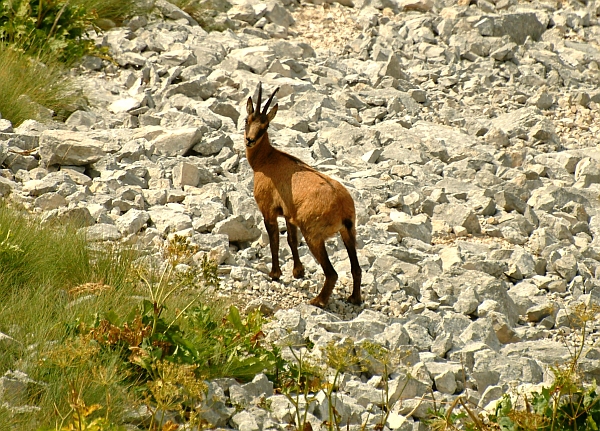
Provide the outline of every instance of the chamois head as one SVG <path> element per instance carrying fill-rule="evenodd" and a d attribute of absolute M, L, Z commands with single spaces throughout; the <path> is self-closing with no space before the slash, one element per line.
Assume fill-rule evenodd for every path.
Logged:
<path fill-rule="evenodd" d="M 257 142 L 266 132 L 269 124 L 276 115 L 278 108 L 278 104 L 274 105 L 271 110 L 267 113 L 270 104 L 273 98 L 279 89 L 278 86 L 267 101 L 261 113 L 260 109 L 262 93 L 261 82 L 258 87 L 258 94 L 255 111 L 251 97 L 248 98 L 247 105 L 247 112 L 248 116 L 245 122 L 245 131 L 244 135 L 245 143 L 247 148 L 252 148 Z"/>

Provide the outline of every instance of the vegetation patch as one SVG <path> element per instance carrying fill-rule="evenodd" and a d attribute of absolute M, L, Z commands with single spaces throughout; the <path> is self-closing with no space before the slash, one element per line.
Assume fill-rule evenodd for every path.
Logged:
<path fill-rule="evenodd" d="M 574 307 L 575 321 L 571 325 L 579 331 L 580 340 L 575 349 L 570 350 L 571 360 L 564 364 L 558 364 L 550 368 L 554 378 L 552 383 L 530 393 L 506 394 L 498 402 L 493 413 L 488 415 L 477 411 L 471 407 L 459 395 L 451 406 L 431 412 L 433 418 L 427 422 L 434 431 L 456 431 L 460 430 L 495 431 L 567 431 L 571 430 L 586 431 L 598 430 L 600 423 L 600 396 L 598 392 L 596 382 L 587 382 L 583 379 L 580 362 L 589 333 L 589 323 L 596 320 L 600 312 L 600 306 L 594 304 L 589 306 L 581 303 Z"/>
<path fill-rule="evenodd" d="M 92 31 L 101 32 L 101 28 L 122 23 L 124 19 L 144 10 L 137 0 L 0 0 L 0 95 L 0 117 L 10 120 L 15 126 L 27 119 L 46 120 L 54 116 L 59 120 L 64 120 L 76 107 L 76 103 L 80 98 L 69 79 L 65 79 L 66 69 L 88 54 L 100 54 L 89 36 Z M 113 24 L 106 26 L 107 21 Z"/>
<path fill-rule="evenodd" d="M 165 412 L 175 412 L 189 424 L 204 424 L 199 406 L 206 390 L 205 379 L 232 376 L 241 382 L 251 380 L 257 373 L 266 372 L 273 377 L 283 362 L 278 351 L 262 344 L 262 316 L 257 312 L 242 317 L 236 308 L 213 298 L 218 282 L 215 263 L 205 258 L 194 266 L 190 258 L 198 251 L 181 237 L 175 237 L 163 251 L 158 268 L 152 267 L 137 251 L 115 247 L 91 247 L 74 224 L 46 225 L 24 212 L 2 205 L 0 214 L 0 332 L 13 338 L 0 357 L 0 375 L 12 369 L 25 372 L 32 382 L 17 404 L 36 407 L 25 414 L 16 414 L 10 409 L 0 406 L 0 418 L 13 430 L 117 430 L 129 423 L 132 413 L 141 410 L 147 413 L 140 419 L 148 429 L 172 429 Z"/>

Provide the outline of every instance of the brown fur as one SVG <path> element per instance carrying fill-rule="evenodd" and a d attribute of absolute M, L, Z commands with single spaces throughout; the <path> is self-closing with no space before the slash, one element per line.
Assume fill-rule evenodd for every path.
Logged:
<path fill-rule="evenodd" d="M 263 111 L 260 112 L 262 90 L 259 83 L 259 93 L 255 111 L 250 97 L 247 103 L 247 117 L 244 136 L 247 159 L 254 172 L 254 196 L 262 214 L 269 237 L 272 256 L 272 270 L 269 275 L 274 279 L 279 279 L 281 272 L 279 264 L 279 234 L 277 217 L 282 216 L 286 219 L 288 242 L 292 252 L 294 263 L 293 275 L 297 278 L 303 277 L 304 269 L 298 255 L 297 227 L 300 229 L 310 250 L 324 269 L 326 280 L 320 294 L 312 300 L 311 304 L 322 307 L 326 307 L 338 277 L 329 260 L 325 246 L 325 240 L 340 232 L 350 258 L 353 278 L 353 291 L 348 301 L 355 304 L 361 304 L 361 272 L 356 253 L 355 207 L 353 199 L 342 184 L 319 172 L 298 159 L 273 147 L 270 142 L 267 131 L 270 122 L 277 113 L 277 103 L 267 115 L 266 111 L 277 89 L 267 102 Z"/>

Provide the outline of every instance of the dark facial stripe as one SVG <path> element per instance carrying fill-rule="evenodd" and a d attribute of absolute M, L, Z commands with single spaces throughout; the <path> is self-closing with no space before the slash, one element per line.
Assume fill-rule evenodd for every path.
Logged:
<path fill-rule="evenodd" d="M 267 129 L 265 128 L 263 129 L 261 128 L 256 136 L 254 140 L 257 141 L 264 135 Z"/>

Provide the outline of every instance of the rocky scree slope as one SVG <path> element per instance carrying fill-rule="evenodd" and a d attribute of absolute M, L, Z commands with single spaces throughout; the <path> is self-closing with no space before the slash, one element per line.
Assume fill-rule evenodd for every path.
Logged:
<path fill-rule="evenodd" d="M 568 346 L 573 344 L 573 304 L 595 304 L 600 296 L 600 220 L 599 216 L 600 152 L 597 147 L 600 124 L 600 29 L 597 2 L 480 0 L 473 4 L 426 0 L 380 0 L 301 5 L 286 0 L 240 0 L 216 18 L 231 29 L 207 34 L 190 16 L 167 2 L 157 2 L 161 16 L 138 17 L 95 38 L 98 45 L 107 46 L 118 65 L 90 57 L 75 72 L 90 102 L 90 110 L 76 112 L 63 124 L 28 121 L 16 128 L 0 119 L 0 194 L 50 219 L 76 216 L 85 221 L 88 238 L 156 248 L 174 233 L 188 237 L 190 242 L 219 262 L 223 280 L 220 293 L 275 314 L 268 339 L 281 345 L 309 340 L 317 349 L 332 341 L 371 341 L 408 356 L 387 378 L 399 389 L 409 373 L 413 377 L 407 390 L 394 392 L 394 407 L 387 424 L 390 429 L 422 429 L 431 395 L 440 403 L 461 395 L 482 409 L 515 386 L 524 390 L 552 378 L 548 366 L 569 359 Z M 328 310 L 321 310 L 303 304 L 319 290 L 324 276 L 304 244 L 299 250 L 308 273 L 304 281 L 291 278 L 291 254 L 282 240 L 283 282 L 270 282 L 268 240 L 252 195 L 252 173 L 244 156 L 242 137 L 245 102 L 260 81 L 268 92 L 278 85 L 279 112 L 269 130 L 274 144 L 343 182 L 357 204 L 364 299 L 362 308 L 342 301 L 351 285 L 350 266 L 341 239 L 329 241 L 330 256 L 341 277 Z M 225 379 L 211 383 L 211 423 L 240 430 L 281 429 L 290 420 L 288 404 L 262 375 L 246 386 Z M 353 429 L 381 414 L 381 367 L 370 366 L 367 372 L 345 375 L 337 397 L 343 421 Z M 591 351 L 581 360 L 588 378 L 598 377 L 600 370 L 597 324 L 588 339 Z M 315 427 L 328 418 L 325 398 L 311 405 L 310 419 Z M 262 396 L 270 400 L 271 410 L 257 407 Z M 10 374 L 3 381 L 31 383 Z"/>

